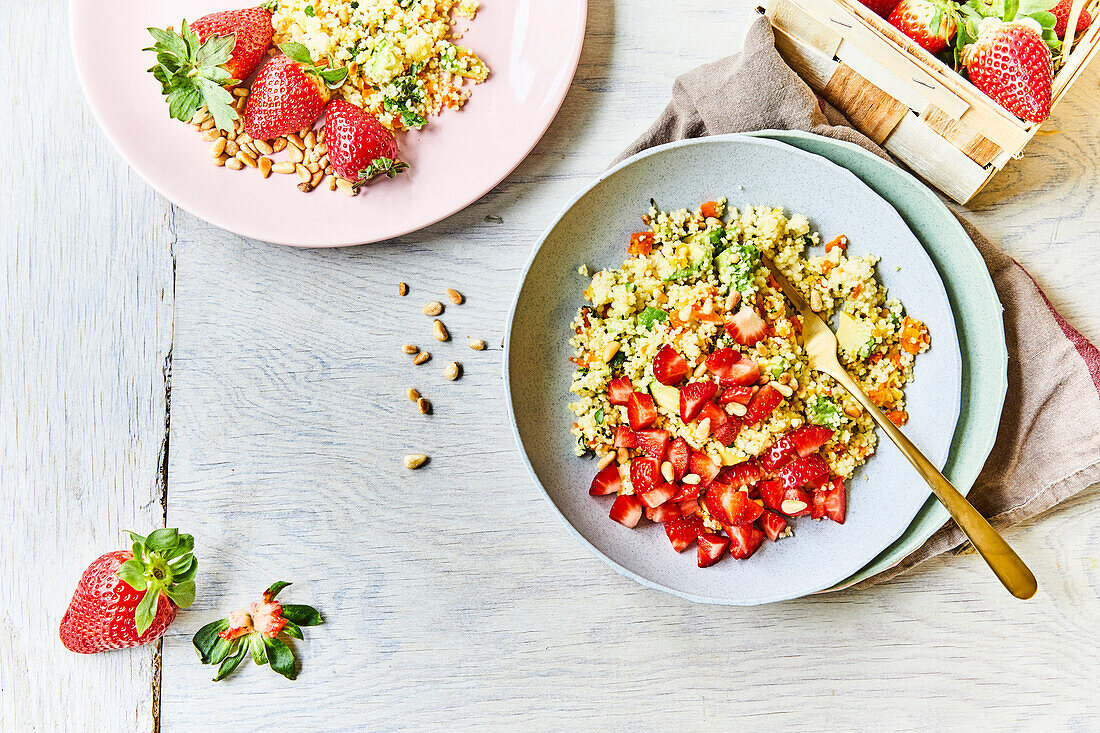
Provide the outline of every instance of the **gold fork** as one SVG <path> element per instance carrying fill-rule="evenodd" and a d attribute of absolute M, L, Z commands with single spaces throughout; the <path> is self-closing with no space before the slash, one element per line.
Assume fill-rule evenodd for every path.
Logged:
<path fill-rule="evenodd" d="M 872 417 L 875 422 L 897 446 L 927 482 L 938 500 L 942 503 L 1005 587 L 1017 598 L 1030 599 L 1038 589 L 1035 576 L 1016 553 L 988 522 L 926 457 L 871 401 L 856 382 L 840 364 L 837 355 L 838 343 L 835 335 L 824 320 L 811 309 L 804 299 L 769 259 L 761 258 L 784 293 L 798 311 L 802 322 L 802 340 L 811 368 L 830 376 L 846 389 Z"/>

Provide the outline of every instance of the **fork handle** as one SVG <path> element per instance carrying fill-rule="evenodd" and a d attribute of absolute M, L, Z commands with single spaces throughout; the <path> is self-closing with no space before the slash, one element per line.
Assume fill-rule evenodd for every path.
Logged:
<path fill-rule="evenodd" d="M 1037 590 L 1036 578 L 1024 562 L 992 526 L 927 458 L 871 401 L 851 376 L 843 368 L 835 371 L 829 369 L 830 374 L 854 396 L 927 482 L 935 495 L 963 531 L 1004 586 L 1017 598 L 1030 599 Z"/>

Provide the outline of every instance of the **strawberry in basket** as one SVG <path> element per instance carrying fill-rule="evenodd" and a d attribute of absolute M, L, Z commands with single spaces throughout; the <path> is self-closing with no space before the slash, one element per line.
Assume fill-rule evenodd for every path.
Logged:
<path fill-rule="evenodd" d="M 1042 122 L 1050 113 L 1053 82 L 1053 62 L 1050 48 L 1043 38 L 1041 25 L 1032 18 L 1026 17 L 1006 23 L 994 18 L 984 18 L 979 25 L 977 40 L 963 49 L 961 60 L 972 83 L 1013 114 L 1033 122 Z"/>
<path fill-rule="evenodd" d="M 923 48 L 934 54 L 944 50 L 955 37 L 958 24 L 958 13 L 952 0 L 900 0 L 889 14 L 888 21 Z"/>

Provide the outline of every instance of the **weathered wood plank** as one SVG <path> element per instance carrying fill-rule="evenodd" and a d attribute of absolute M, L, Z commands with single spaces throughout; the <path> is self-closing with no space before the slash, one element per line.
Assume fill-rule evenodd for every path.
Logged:
<path fill-rule="evenodd" d="M 0 70 L 0 130 L 0 159 L 0 277 L 0 482 L 5 494 L 0 513 L 0 626 L 7 631 L 0 652 L 0 731 L 148 731 L 153 725 L 154 646 L 94 656 L 74 655 L 60 644 L 57 627 L 81 571 L 98 554 L 127 545 L 121 531 L 163 525 L 159 480 L 166 414 L 164 366 L 170 349 L 172 292 L 172 209 L 131 172 L 98 131 L 76 83 L 67 46 L 65 4 L 18 1 L 0 6 L 0 44 L 8 51 Z"/>
<path fill-rule="evenodd" d="M 722 7 L 694 0 L 674 15 L 656 1 L 594 4 L 581 70 L 561 114 L 532 156 L 498 188 L 465 212 L 399 242 L 341 251 L 295 251 L 240 239 L 180 215 L 169 521 L 200 537 L 200 598 L 166 638 L 163 724 L 167 730 L 284 726 L 296 730 L 583 730 L 728 728 L 734 718 L 775 729 L 957 729 L 978 715 L 988 728 L 1087 728 L 1094 720 L 1086 680 L 1100 676 L 1098 662 L 1081 643 L 1100 610 L 1093 582 L 1100 502 L 1091 494 L 1009 535 L 1040 577 L 1042 594 L 1030 604 L 1012 602 L 976 556 L 942 558 L 880 588 L 752 609 L 705 608 L 644 589 L 613 573 L 571 538 L 533 489 L 514 451 L 502 404 L 499 345 L 513 289 L 532 245 L 570 196 L 634 138 L 665 105 L 674 75 L 739 46 L 744 26 L 754 17 L 747 2 Z M 1081 286 L 1100 271 L 1084 242 L 1100 233 L 1098 142 L 1086 112 L 1100 95 L 1085 79 L 1080 100 L 1062 106 L 1050 124 L 1068 133 L 1037 138 L 1033 157 L 1008 166 L 1009 184 L 983 194 L 974 217 L 1053 287 L 1052 297 L 1094 338 L 1100 336 L 1100 304 Z M 188 638 L 199 625 L 248 601 L 275 578 L 294 581 L 285 598 L 317 603 L 329 620 L 300 645 L 303 673 L 292 683 L 250 665 L 222 684 L 196 663 Z M 442 315 L 456 342 L 436 344 L 420 307 L 453 285 L 470 298 Z M 421 417 L 403 395 L 412 385 L 434 402 L 435 415 Z M 432 350 L 433 361 L 415 368 L 399 348 L 408 341 Z M 434 457 L 428 467 L 411 474 L 399 462 L 411 448 Z M 441 372 L 451 358 L 465 364 L 464 379 L 449 384 Z M 488 353 L 466 350 L 466 336 L 488 340 Z M 406 299 L 395 295 L 399 279 L 413 287 Z M 1056 221 L 1057 254 L 1045 249 Z"/>

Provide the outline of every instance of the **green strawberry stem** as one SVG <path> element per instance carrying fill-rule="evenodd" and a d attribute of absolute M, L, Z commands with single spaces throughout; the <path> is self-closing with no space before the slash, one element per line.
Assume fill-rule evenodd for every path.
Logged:
<path fill-rule="evenodd" d="M 312 57 L 308 48 L 302 44 L 294 42 L 287 42 L 278 46 L 281 52 L 292 60 L 303 66 L 306 73 L 314 75 L 321 79 L 329 89 L 338 89 L 346 79 L 348 72 L 346 67 L 334 68 L 327 64 L 314 64 Z"/>
<path fill-rule="evenodd" d="M 192 639 L 202 664 L 219 665 L 213 681 L 220 681 L 233 672 L 248 655 L 257 665 L 269 664 L 273 670 L 289 679 L 295 679 L 297 673 L 295 656 L 292 649 L 280 636 L 285 636 L 300 640 L 305 639 L 300 627 L 318 625 L 324 622 L 319 612 L 311 606 L 296 604 L 280 604 L 274 600 L 279 592 L 291 583 L 279 581 L 270 586 L 263 594 L 263 602 L 250 605 L 249 611 L 237 611 L 229 618 L 219 619 L 203 626 Z M 260 627 L 254 626 L 253 621 L 260 621 Z"/>
<path fill-rule="evenodd" d="M 219 129 L 230 132 L 238 116 L 233 106 L 234 99 L 225 87 L 238 84 L 239 80 L 233 79 L 224 66 L 230 59 L 236 44 L 236 35 L 212 35 L 202 42 L 183 20 L 179 34 L 168 29 L 148 28 L 155 41 L 153 45 L 144 49 L 155 53 L 157 63 L 148 70 L 162 84 L 162 92 L 166 97 L 171 117 L 186 122 L 205 104 Z"/>
<path fill-rule="evenodd" d="M 117 571 L 117 576 L 137 591 L 146 591 L 135 612 L 135 625 L 139 635 L 146 632 L 155 618 L 160 595 L 165 594 L 177 607 L 186 608 L 193 603 L 195 595 L 195 577 L 197 570 L 197 562 L 192 553 L 194 546 L 194 536 L 179 533 L 177 529 L 157 529 L 145 538 L 130 531 L 133 558 L 122 564 Z"/>
<path fill-rule="evenodd" d="M 402 161 L 384 157 L 380 157 L 375 159 L 362 170 L 358 180 L 354 182 L 353 187 L 357 189 L 378 175 L 384 175 L 388 178 L 392 178 L 409 168 L 408 164 Z"/>

